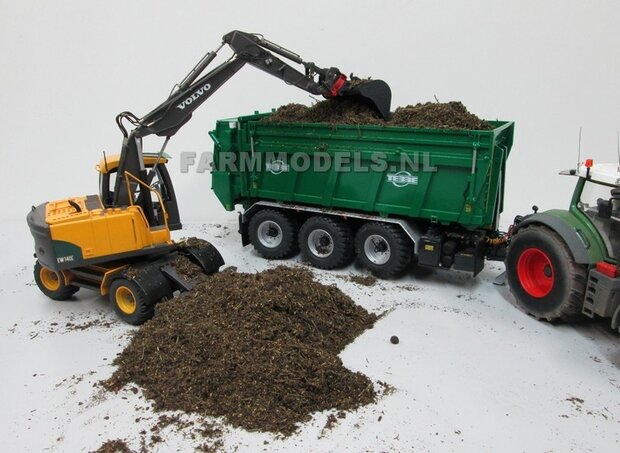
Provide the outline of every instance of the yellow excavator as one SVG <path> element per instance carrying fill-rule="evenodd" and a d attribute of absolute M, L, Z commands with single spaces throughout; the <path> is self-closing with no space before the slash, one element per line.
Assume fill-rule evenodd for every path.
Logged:
<path fill-rule="evenodd" d="M 166 101 L 140 119 L 128 111 L 120 113 L 115 119 L 124 137 L 120 154 L 103 157 L 97 166 L 99 177 L 99 194 L 69 198 L 33 206 L 26 219 L 35 242 L 34 276 L 39 289 L 50 298 L 57 300 L 68 299 L 81 288 L 93 289 L 109 297 L 119 317 L 130 324 L 138 325 L 152 318 L 156 302 L 172 297 L 175 292 L 190 290 L 193 285 L 174 268 L 180 257 L 187 257 L 207 274 L 217 272 L 224 262 L 218 250 L 207 242 L 183 241 L 176 243 L 172 241 L 170 231 L 182 228 L 175 193 L 166 165 L 169 157 L 164 153 L 169 140 L 192 116 L 192 112 L 247 63 L 313 94 L 330 98 L 344 96 L 354 98 L 375 108 L 380 115 L 387 119 L 390 113 L 391 92 L 389 86 L 381 80 L 361 80 L 352 76 L 348 78 L 335 67 L 321 68 L 304 60 L 297 54 L 265 39 L 262 35 L 233 31 L 225 35 L 218 50 L 207 53 L 174 89 Z M 159 153 L 143 153 L 142 138 L 149 135 L 165 137 Z M 235 53 L 230 59 L 202 75 L 222 47 L 227 44 Z M 278 55 L 304 67 L 303 74 L 273 54 Z M 125 126 L 126 121 L 134 127 L 129 132 Z"/>

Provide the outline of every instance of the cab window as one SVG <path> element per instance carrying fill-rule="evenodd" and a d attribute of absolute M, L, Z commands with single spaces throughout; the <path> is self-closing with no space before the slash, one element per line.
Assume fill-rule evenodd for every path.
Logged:
<path fill-rule="evenodd" d="M 590 181 L 586 181 L 578 202 L 577 207 L 586 214 L 599 233 L 606 245 L 608 253 L 611 258 L 617 258 L 620 254 L 620 198 L 612 194 L 612 190 L 616 190 L 616 186 Z"/>

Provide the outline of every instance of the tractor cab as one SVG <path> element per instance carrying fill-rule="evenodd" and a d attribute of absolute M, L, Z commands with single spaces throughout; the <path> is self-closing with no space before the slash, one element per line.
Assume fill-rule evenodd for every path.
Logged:
<path fill-rule="evenodd" d="M 620 168 L 618 164 L 608 163 L 594 164 L 592 159 L 588 159 L 575 170 L 560 173 L 578 176 L 579 180 L 574 192 L 572 204 L 580 211 L 584 213 L 598 232 L 605 245 L 608 257 L 617 260 L 620 256 Z"/>

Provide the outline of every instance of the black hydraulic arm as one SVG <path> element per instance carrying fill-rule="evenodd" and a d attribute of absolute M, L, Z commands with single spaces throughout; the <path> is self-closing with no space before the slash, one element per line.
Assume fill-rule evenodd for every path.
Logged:
<path fill-rule="evenodd" d="M 276 77 L 280 78 L 285 82 L 316 95 L 322 95 L 326 97 L 333 97 L 338 95 L 338 91 L 344 84 L 346 77 L 340 72 L 338 68 L 332 67 L 326 69 L 318 67 L 313 62 L 306 62 L 297 54 L 265 39 L 262 35 L 245 33 L 240 31 L 233 31 L 223 37 L 223 42 L 229 44 L 238 57 L 244 59 L 250 64 Z M 277 57 L 273 53 L 277 54 L 294 62 L 304 66 L 305 72 L 301 73 Z M 318 81 L 315 81 L 315 76 L 318 76 Z"/>

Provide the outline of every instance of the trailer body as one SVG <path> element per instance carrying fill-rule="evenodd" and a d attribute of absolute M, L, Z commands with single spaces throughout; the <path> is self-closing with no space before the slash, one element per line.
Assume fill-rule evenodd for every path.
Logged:
<path fill-rule="evenodd" d="M 267 200 L 370 213 L 385 217 L 402 217 L 445 225 L 458 224 L 469 229 L 481 228 L 496 229 L 498 216 L 503 207 L 503 193 L 506 162 L 512 145 L 514 126 L 513 122 L 492 122 L 494 129 L 486 131 L 462 131 L 439 129 L 418 129 L 403 127 L 289 123 L 273 124 L 260 121 L 266 114 L 255 114 L 219 121 L 211 134 L 216 144 L 214 153 L 213 190 L 225 208 L 232 211 L 237 204 L 246 205 L 254 200 Z M 332 164 L 320 167 L 326 161 Z"/>

